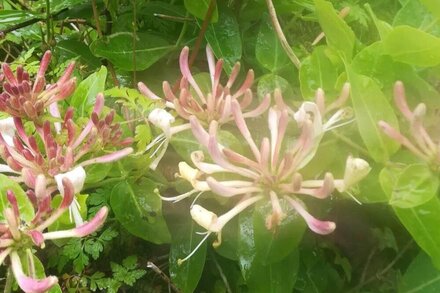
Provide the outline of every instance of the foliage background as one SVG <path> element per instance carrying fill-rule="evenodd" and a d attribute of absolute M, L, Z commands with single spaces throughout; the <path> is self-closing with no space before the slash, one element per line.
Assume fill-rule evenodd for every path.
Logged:
<path fill-rule="evenodd" d="M 50 48 L 54 54 L 49 79 L 58 77 L 71 59 L 78 61 L 75 74 L 81 82 L 68 102 L 81 117 L 90 112 L 95 95 L 103 90 L 110 99 L 110 105 L 118 111 L 120 121 L 126 120 L 126 132 L 135 136 L 138 155 L 112 165 L 95 167 L 87 179 L 87 205 L 91 213 L 104 204 L 111 207 L 112 213 L 104 229 L 94 236 L 52 246 L 42 258 L 48 264 L 49 272 L 61 276 L 61 287 L 70 292 L 107 291 L 160 292 L 175 286 L 186 292 L 438 292 L 440 286 L 440 258 L 440 204 L 438 192 L 439 171 L 421 162 L 380 132 L 377 122 L 383 120 L 406 127 L 391 98 L 395 80 L 404 81 L 410 105 L 424 102 L 428 109 L 426 124 L 437 139 L 439 130 L 440 6 L 436 0 L 364 1 L 284 0 L 274 1 L 277 16 L 289 44 L 301 63 L 301 69 L 296 68 L 283 48 L 272 25 L 265 0 L 201 1 L 196 0 L 172 1 L 79 0 L 25 1 L 2 0 L 0 4 L 1 58 L 15 66 L 21 64 L 34 73 L 41 53 Z M 185 44 L 192 49 L 193 71 L 205 72 L 207 67 L 203 51 L 207 43 L 211 46 L 216 56 L 225 60 L 225 72 L 229 72 L 235 62 L 240 61 L 244 71 L 252 67 L 256 74 L 254 90 L 259 98 L 278 87 L 294 106 L 313 98 L 316 88 L 323 87 L 328 97 L 336 97 L 345 80 L 351 83 L 351 103 L 356 119 L 354 123 L 334 131 L 326 138 L 308 172 L 312 174 L 329 166 L 342 173 L 344 158 L 349 154 L 365 157 L 373 168 L 368 178 L 360 184 L 354 196 L 362 205 L 346 195 L 337 195 L 324 205 L 307 204 L 319 215 L 325 215 L 337 223 L 337 229 L 331 236 L 323 237 L 305 231 L 301 223 L 297 222 L 287 240 L 258 230 L 255 225 L 261 217 L 258 209 L 243 215 L 224 232 L 225 243 L 217 250 L 207 245 L 186 264 L 179 267 L 175 261 L 198 243 L 197 228 L 187 212 L 190 202 L 175 204 L 162 203 L 154 190 L 159 189 L 162 195 L 172 195 L 183 184 L 172 177 L 177 169 L 175 162 L 197 146 L 178 136 L 171 142 L 175 152 L 169 151 L 158 172 L 151 172 L 145 167 L 150 159 L 142 151 L 154 135 L 145 120 L 152 106 L 135 90 L 137 81 L 143 81 L 156 92 L 160 92 L 163 79 L 173 83 L 179 79 L 178 54 Z M 258 245 L 258 237 L 273 237 L 274 248 Z M 347 7 L 351 10 L 345 18 L 338 16 L 338 12 Z M 317 44 L 311 44 L 322 31 L 326 36 Z M 274 251 L 282 252 L 278 258 Z"/>

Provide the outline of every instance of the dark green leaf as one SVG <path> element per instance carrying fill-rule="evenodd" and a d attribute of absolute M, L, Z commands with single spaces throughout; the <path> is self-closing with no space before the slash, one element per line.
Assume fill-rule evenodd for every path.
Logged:
<path fill-rule="evenodd" d="M 420 253 L 413 261 L 408 268 L 401 281 L 399 285 L 399 293 L 435 293 L 440 291 L 440 271 L 433 266 L 431 261 L 429 257 L 424 253 Z"/>
<path fill-rule="evenodd" d="M 317 88 L 322 88 L 327 94 L 334 93 L 336 83 L 338 76 L 337 68 L 328 55 L 330 50 L 326 46 L 321 46 L 315 48 L 312 54 L 303 61 L 299 72 L 301 92 L 305 100 L 310 100 L 314 99 Z"/>
<path fill-rule="evenodd" d="M 136 71 L 145 70 L 164 56 L 173 48 L 166 40 L 161 37 L 148 33 L 137 33 L 135 38 L 132 33 L 126 32 L 122 32 L 111 35 L 104 39 L 99 39 L 95 41 L 90 45 L 90 49 L 95 56 L 106 58 L 116 66 L 123 70 L 132 71 Z"/>
<path fill-rule="evenodd" d="M 186 211 L 187 215 L 178 214 L 173 217 L 170 222 L 170 230 L 172 234 L 171 248 L 169 258 L 169 268 L 171 279 L 176 286 L 185 293 L 193 292 L 197 286 L 202 274 L 205 262 L 207 245 L 206 240 L 199 248 L 188 260 L 179 265 L 178 260 L 187 257 L 196 247 L 204 237 L 195 233 L 202 230 L 189 216 L 189 211 Z"/>
<path fill-rule="evenodd" d="M 258 33 L 257 40 L 255 47 L 255 54 L 258 61 L 262 66 L 271 71 L 275 72 L 290 62 L 274 30 L 271 22 L 268 15 L 265 14 L 260 24 L 260 29 Z"/>
<path fill-rule="evenodd" d="M 68 40 L 62 40 L 58 42 L 56 48 L 56 52 L 60 57 L 58 62 L 64 62 L 68 60 L 78 58 L 81 64 L 87 65 L 89 70 L 93 70 L 97 68 L 101 65 L 100 60 L 91 53 L 89 47 L 82 42 L 74 39 L 70 39 Z"/>
<path fill-rule="evenodd" d="M 0 13 L 0 30 L 19 24 L 32 19 L 42 17 L 42 15 L 40 14 L 35 14 L 27 11 L 9 10 L 1 10 Z"/>
<path fill-rule="evenodd" d="M 293 90 L 289 82 L 281 76 L 272 73 L 264 75 L 258 79 L 257 92 L 257 96 L 261 99 L 267 94 L 273 94 L 275 89 L 280 89 L 284 97 L 288 98 L 292 98 L 294 95 Z"/>
<path fill-rule="evenodd" d="M 229 74 L 232 68 L 236 62 L 240 61 L 242 54 L 242 44 L 240 35 L 239 26 L 234 14 L 228 9 L 222 7 L 221 13 L 218 22 L 209 24 L 205 36 L 215 55 L 218 59 L 222 58 L 224 61 L 224 70 Z"/>
<path fill-rule="evenodd" d="M 440 268 L 440 233 L 438 233 L 440 218 L 440 199 L 436 196 L 429 201 L 423 204 L 413 208 L 405 208 L 405 209 L 394 207 L 394 210 L 399 219 L 417 243 L 432 259 L 437 268 Z"/>
<path fill-rule="evenodd" d="M 165 222 L 162 216 L 162 204 L 159 195 L 155 192 L 156 184 L 148 179 L 144 178 L 134 182 L 124 181 L 118 184 L 113 188 L 110 199 L 110 203 L 116 217 L 121 224 L 125 228 L 134 235 L 157 244 L 166 243 L 170 241 L 170 236 Z"/>
<path fill-rule="evenodd" d="M 270 202 L 267 202 L 263 204 L 257 204 L 253 213 L 253 223 L 255 247 L 258 258 L 263 265 L 270 264 L 281 261 L 295 249 L 301 240 L 306 226 L 303 219 L 284 199 L 280 199 L 280 203 L 285 216 L 278 227 L 273 227 L 273 230 L 268 230 L 266 223 L 272 212 L 272 206 Z"/>
<path fill-rule="evenodd" d="M 209 6 L 210 1 L 212 0 L 184 0 L 184 4 L 186 9 L 192 14 L 198 18 L 200 19 L 204 19 Z M 215 8 L 212 15 L 211 22 L 217 22 L 218 18 L 218 13 L 217 4 Z"/>

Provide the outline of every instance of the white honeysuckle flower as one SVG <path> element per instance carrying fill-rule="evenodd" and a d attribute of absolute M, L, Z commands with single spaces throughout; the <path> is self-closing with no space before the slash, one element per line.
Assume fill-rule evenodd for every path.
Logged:
<path fill-rule="evenodd" d="M 354 158 L 351 156 L 347 157 L 346 165 L 343 179 L 334 181 L 335 188 L 340 192 L 345 192 L 359 182 L 365 177 L 367 176 L 371 169 L 367 161 L 360 158 Z"/>
<path fill-rule="evenodd" d="M 245 199 L 237 203 L 234 207 L 224 214 L 220 216 L 218 216 L 214 213 L 197 204 L 192 205 L 190 212 L 192 219 L 207 231 L 199 234 L 205 234 L 205 237 L 201 241 L 194 249 L 190 254 L 183 259 L 178 259 L 178 264 L 180 265 L 191 257 L 200 247 L 204 243 L 211 233 L 217 234 L 217 240 L 213 244 L 214 247 L 218 247 L 221 243 L 221 232 L 224 226 L 231 220 L 241 212 L 248 207 L 260 200 L 264 198 L 261 194 L 260 196 L 256 196 Z"/>
<path fill-rule="evenodd" d="M 55 175 L 54 178 L 57 184 L 58 189 L 63 197 L 64 195 L 64 188 L 62 182 L 63 178 L 67 178 L 72 184 L 74 188 L 74 194 L 80 193 L 84 185 L 85 180 L 86 176 L 86 172 L 82 166 L 78 166 L 68 172 Z M 70 218 L 72 222 L 72 216 L 76 226 L 80 226 L 84 222 L 80 213 L 80 205 L 77 199 L 75 197 L 69 208 Z"/>
<path fill-rule="evenodd" d="M 172 127 L 171 128 L 171 124 L 175 122 L 175 118 L 171 114 L 165 110 L 161 108 L 156 108 L 151 111 L 148 117 L 148 121 L 163 131 L 163 133 L 159 135 L 148 144 L 145 151 L 148 151 L 157 145 L 156 149 L 153 152 L 150 156 L 150 158 L 154 157 L 158 153 L 157 157 L 150 163 L 150 169 L 155 170 L 160 161 L 165 154 L 169 144 L 172 135 L 190 128 L 190 124 L 188 123 Z"/>
<path fill-rule="evenodd" d="M 58 189 L 63 197 L 64 195 L 64 189 L 62 183 L 63 178 L 65 178 L 69 179 L 72 184 L 74 188 L 74 193 L 77 194 L 81 191 L 84 185 L 85 180 L 86 176 L 86 172 L 82 166 L 79 166 L 67 172 L 58 174 L 54 176 L 54 178 L 57 184 Z"/>
<path fill-rule="evenodd" d="M 16 128 L 13 117 L 7 117 L 9 118 L 0 119 L 0 132 L 3 137 L 5 141 L 9 146 L 13 146 L 14 145 L 13 140 L 14 135 L 15 137 Z"/>

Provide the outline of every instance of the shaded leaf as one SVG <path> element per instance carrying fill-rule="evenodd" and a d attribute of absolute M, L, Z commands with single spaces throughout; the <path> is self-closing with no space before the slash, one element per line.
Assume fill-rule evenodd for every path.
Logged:
<path fill-rule="evenodd" d="M 162 216 L 162 203 L 159 195 L 155 192 L 156 184 L 147 178 L 143 178 L 135 182 L 124 181 L 116 185 L 113 189 L 110 198 L 110 203 L 116 217 L 123 227 L 132 234 L 143 239 L 158 244 L 170 242 L 170 235 L 164 219 Z"/>
<path fill-rule="evenodd" d="M 186 9 L 192 14 L 198 18 L 203 20 L 204 19 L 207 12 L 209 6 L 210 0 L 184 0 L 184 4 Z M 218 13 L 217 4 L 215 8 L 212 15 L 211 22 L 217 22 L 218 18 Z"/>
<path fill-rule="evenodd" d="M 112 62 L 116 66 L 123 70 L 132 71 L 137 70 L 135 71 L 145 70 L 164 56 L 173 48 L 166 40 L 161 37 L 148 33 L 139 33 L 134 37 L 132 33 L 126 32 L 121 32 L 109 36 L 104 39 L 95 40 L 90 46 L 91 52 L 96 56 L 105 58 Z"/>
<path fill-rule="evenodd" d="M 258 61 L 263 67 L 273 72 L 275 72 L 287 64 L 289 64 L 289 60 L 276 34 L 268 15 L 264 14 L 263 18 L 260 25 L 260 30 L 259 30 L 255 47 L 255 54 Z"/>
<path fill-rule="evenodd" d="M 436 269 L 432 264 L 431 260 L 426 254 L 422 252 L 414 259 L 403 276 L 403 277 L 399 285 L 399 293 L 435 293 L 440 291 L 440 270 Z"/>

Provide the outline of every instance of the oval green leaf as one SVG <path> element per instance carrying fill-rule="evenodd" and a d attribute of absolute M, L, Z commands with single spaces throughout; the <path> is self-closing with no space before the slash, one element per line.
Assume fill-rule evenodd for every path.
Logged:
<path fill-rule="evenodd" d="M 159 195 L 155 192 L 156 184 L 147 178 L 143 178 L 135 182 L 122 181 L 113 188 L 110 198 L 110 204 L 115 215 L 124 228 L 132 234 L 143 239 L 157 244 L 170 243 L 170 235 L 165 221 L 162 215 L 162 203 Z"/>
<path fill-rule="evenodd" d="M 428 166 L 424 164 L 415 164 L 407 166 L 398 177 L 391 194 L 390 204 L 400 208 L 410 208 L 418 206 L 425 203 L 433 198 L 437 193 L 439 186 L 439 180 L 437 176 L 433 174 Z"/>
<path fill-rule="evenodd" d="M 440 38 L 438 38 L 421 30 L 406 25 L 404 26 L 398 26 L 391 31 L 384 40 L 384 51 L 395 60 L 400 62 L 423 67 L 431 67 L 440 64 Z"/>
<path fill-rule="evenodd" d="M 440 270 L 436 269 L 433 265 L 431 259 L 426 254 L 422 252 L 414 259 L 403 276 L 400 282 L 399 287 L 399 293 L 433 293 L 440 292 Z"/>
<path fill-rule="evenodd" d="M 268 15 L 265 13 L 261 22 L 259 30 L 255 47 L 255 54 L 258 61 L 262 66 L 271 71 L 275 72 L 287 64 L 289 64 L 289 60 L 274 30 L 271 22 Z"/>
<path fill-rule="evenodd" d="M 121 32 L 109 36 L 105 38 L 94 41 L 90 46 L 90 50 L 95 56 L 102 57 L 107 59 L 120 69 L 130 71 L 136 71 L 145 70 L 164 56 L 173 48 L 165 39 L 155 35 L 147 33 L 138 33 L 134 37 L 132 33 L 126 32 Z"/>
<path fill-rule="evenodd" d="M 15 194 L 17 201 L 21 218 L 28 223 L 33 219 L 34 215 L 34 209 L 32 204 L 28 198 L 26 194 L 20 186 L 19 184 L 13 181 L 8 177 L 0 173 L 0 220 L 4 219 L 3 211 L 6 207 L 10 206 L 7 197 L 6 193 L 9 189 Z"/>

